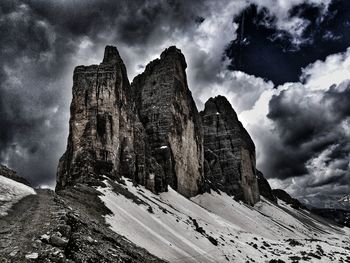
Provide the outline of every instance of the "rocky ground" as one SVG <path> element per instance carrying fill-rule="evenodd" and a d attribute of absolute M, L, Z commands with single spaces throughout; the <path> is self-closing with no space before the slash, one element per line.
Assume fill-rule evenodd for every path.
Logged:
<path fill-rule="evenodd" d="M 151 255 L 145 250 L 134 245 L 121 236 L 108 230 L 101 216 L 97 216 L 103 209 L 106 213 L 105 207 L 98 202 L 88 210 L 85 206 L 90 204 L 96 196 L 87 192 L 92 191 L 89 187 L 82 188 L 76 187 L 75 190 L 63 192 L 64 197 L 59 196 L 50 190 L 37 190 L 37 195 L 31 195 L 24 198 L 20 201 L 9 211 L 7 216 L 0 218 L 0 262 L 122 262 L 162 262 L 161 260 Z M 72 201 L 79 195 L 81 198 L 81 202 L 87 202 L 84 204 Z M 98 212 L 93 209 L 99 205 L 101 205 Z"/>

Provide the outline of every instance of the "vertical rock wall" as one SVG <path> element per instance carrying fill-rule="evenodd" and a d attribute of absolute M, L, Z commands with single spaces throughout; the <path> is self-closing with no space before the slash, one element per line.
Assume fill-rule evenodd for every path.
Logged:
<path fill-rule="evenodd" d="M 255 204 L 259 199 L 259 193 L 256 175 L 255 146 L 249 135 L 242 125 L 239 121 L 235 112 L 226 98 L 222 96 L 209 99 L 205 104 L 205 109 L 201 113 L 204 135 L 205 163 L 205 176 L 211 188 L 222 190 L 231 195 L 250 204 Z"/>
<path fill-rule="evenodd" d="M 103 62 L 99 65 L 79 66 L 74 70 L 73 85 L 73 97 L 71 105 L 71 114 L 67 149 L 59 163 L 56 189 L 60 190 L 77 182 L 98 184 L 104 176 L 114 178 L 123 176 L 128 177 L 156 193 L 167 191 L 167 187 L 170 186 L 185 196 L 190 197 L 202 192 L 206 186 L 222 190 L 250 204 L 256 203 L 260 199 L 256 177 L 255 158 L 255 147 L 249 135 L 238 120 L 236 114 L 227 100 L 220 96 L 209 100 L 205 105 L 205 110 L 199 115 L 187 83 L 186 70 L 186 61 L 180 50 L 175 47 L 170 47 L 163 52 L 159 58 L 148 64 L 144 72 L 135 78 L 130 86 L 125 67 L 116 47 L 106 46 Z M 204 185 L 205 179 L 208 183 Z"/>
<path fill-rule="evenodd" d="M 69 126 L 69 134 L 67 150 L 60 160 L 58 168 L 57 189 L 60 189 L 73 182 L 79 180 L 86 181 L 94 179 L 98 175 L 116 176 L 119 168 L 121 158 L 122 148 L 126 148 L 132 139 L 132 125 L 128 102 L 130 99 L 130 85 L 127 76 L 125 67 L 115 47 L 106 46 L 103 62 L 99 65 L 85 66 L 79 66 L 75 68 L 73 79 L 73 96 L 71 106 L 71 116 Z"/>
<path fill-rule="evenodd" d="M 202 134 L 200 121 L 200 117 L 190 91 L 188 88 L 185 70 L 187 66 L 183 54 L 175 47 L 170 47 L 163 52 L 160 58 L 153 61 L 146 67 L 145 72 L 135 78 L 132 84 L 132 87 L 140 120 L 145 128 L 148 167 L 148 175 L 146 175 L 149 183 L 149 188 L 156 192 L 160 192 L 165 191 L 168 185 L 175 189 L 180 193 L 186 196 L 191 196 L 195 195 L 199 192 L 203 179 L 203 153 Z"/>
<path fill-rule="evenodd" d="M 73 80 L 73 97 L 71 105 L 71 113 L 70 126 L 67 150 L 60 160 L 58 168 L 57 191 L 74 182 L 90 182 L 103 175 L 111 177 L 124 176 L 131 178 L 156 193 L 166 191 L 169 185 L 185 196 L 194 196 L 200 191 L 203 180 L 203 141 L 199 114 L 187 85 L 185 59 L 180 50 L 175 47 L 171 47 L 163 52 L 160 59 L 155 60 L 148 65 L 144 73 L 135 78 L 131 90 L 124 65 L 116 48 L 107 46 L 105 51 L 104 60 L 100 65 L 80 66 L 75 69 Z"/>

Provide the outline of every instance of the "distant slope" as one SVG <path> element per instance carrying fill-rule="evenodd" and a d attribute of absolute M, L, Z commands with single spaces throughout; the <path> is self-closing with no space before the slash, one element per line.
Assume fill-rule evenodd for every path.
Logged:
<path fill-rule="evenodd" d="M 268 262 L 273 259 L 281 259 L 288 263 L 298 259 L 318 262 L 322 260 L 326 262 L 333 260 L 348 260 L 350 237 L 350 229 L 337 227 L 329 224 L 306 211 L 293 209 L 283 201 L 278 200 L 278 206 L 263 198 L 254 208 L 238 202 L 224 193 L 206 193 L 195 197 L 190 200 L 182 196 L 172 189 L 159 195 L 154 194 L 140 186 L 133 186 L 127 178 L 124 182 L 117 183 L 105 180 L 109 187 L 98 189 L 102 193 L 100 197 L 113 214 L 106 216 L 106 221 L 111 225 L 111 229 L 127 238 L 134 243 L 145 248 L 151 253 L 170 262 L 254 262 Z"/>
<path fill-rule="evenodd" d="M 350 211 L 348 210 L 339 209 L 335 208 L 312 208 L 311 211 L 313 213 L 328 219 L 334 222 L 343 226 L 350 227 Z"/>
<path fill-rule="evenodd" d="M 0 164 L 0 175 L 18 182 L 24 184 L 28 186 L 32 186 L 31 185 L 26 179 L 22 177 L 17 175 L 17 172 L 5 166 Z"/>
<path fill-rule="evenodd" d="M 3 216 L 7 214 L 7 212 L 11 207 L 14 204 L 24 197 L 28 195 L 32 195 L 36 193 L 34 189 L 28 186 L 5 177 L 0 175 L 0 216 Z"/>

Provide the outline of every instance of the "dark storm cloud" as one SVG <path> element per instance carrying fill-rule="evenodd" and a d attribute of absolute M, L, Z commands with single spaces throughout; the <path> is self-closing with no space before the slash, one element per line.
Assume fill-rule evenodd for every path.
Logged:
<path fill-rule="evenodd" d="M 288 20 L 297 19 L 301 19 L 302 22 L 296 28 L 297 34 L 293 34 L 289 31 L 278 28 L 277 23 L 279 18 L 268 9 L 251 5 L 238 16 L 235 21 L 239 24 L 238 31 L 240 34 L 227 50 L 228 55 L 232 58 L 231 69 L 244 71 L 249 74 L 255 75 L 272 80 L 277 86 L 286 82 L 295 82 L 299 80 L 302 68 L 319 59 L 324 60 L 328 55 L 345 51 L 350 45 L 350 23 L 349 19 L 350 5 L 350 1 L 340 0 L 335 0 L 326 8 L 322 5 L 317 5 L 311 2 L 304 2 L 291 8 L 288 13 Z"/>
<path fill-rule="evenodd" d="M 174 32 L 179 32 L 183 35 L 187 29 L 204 21 L 198 18 L 210 12 L 207 2 L 172 0 L 143 1 L 139 0 L 129 1 L 124 0 L 118 1 L 27 1 L 5 0 L 0 2 L 0 121 L 1 125 L 0 136 L 0 162 L 8 165 L 35 184 L 54 184 L 56 168 L 59 156 L 63 153 L 66 142 L 71 86 L 71 75 L 85 39 L 90 47 L 88 54 L 83 53 L 83 63 L 100 48 L 108 44 L 119 44 L 137 49 L 140 53 L 149 53 L 149 47 L 164 39 Z"/>
<path fill-rule="evenodd" d="M 170 0 L 164 1 L 158 0 L 154 1 L 132 0 L 134 1 L 122 0 L 118 1 L 102 0 L 103 1 L 94 0 L 92 1 L 28 1 L 28 5 L 32 8 L 33 12 L 40 17 L 45 18 L 50 24 L 54 25 L 72 36 L 80 36 L 85 35 L 94 38 L 98 38 L 101 33 L 105 32 L 114 33 L 124 42 L 130 45 L 137 45 L 143 43 L 151 37 L 153 31 L 164 32 L 175 29 L 180 30 L 184 30 L 188 24 L 197 21 L 198 15 L 202 11 L 206 9 L 206 3 L 199 4 L 194 1 Z"/>
<path fill-rule="evenodd" d="M 301 69 L 317 59 L 324 59 L 327 55 L 344 50 L 350 42 L 350 28 L 347 16 L 350 8 L 346 1 L 334 1 L 326 14 L 323 5 L 307 4 L 291 7 L 289 17 L 301 17 L 306 31 L 300 35 L 278 29 L 276 24 L 281 23 L 278 11 L 253 7 L 245 11 L 244 27 L 241 16 L 233 21 L 234 16 L 247 6 L 246 1 L 236 1 L 156 0 L 152 1 L 136 0 L 93 0 L 89 1 L 75 0 L 41 0 L 33 1 L 2 0 L 0 7 L 0 162 L 7 164 L 36 185 L 54 183 L 57 163 L 66 146 L 73 67 L 80 63 L 98 63 L 102 56 L 102 48 L 108 44 L 117 45 L 131 76 L 137 72 L 130 65 L 139 70 L 168 44 L 180 44 L 189 65 L 188 78 L 195 99 L 207 99 L 206 95 L 214 96 L 220 93 L 228 97 L 239 113 L 251 109 L 264 91 L 273 89 L 273 85 L 293 80 L 298 82 Z M 289 179 L 293 176 L 300 178 L 309 173 L 312 167 L 322 167 L 316 171 L 331 173 L 332 168 L 335 172 L 333 177 L 311 176 L 303 180 L 305 188 L 326 193 L 332 193 L 332 186 L 336 185 L 339 193 L 344 190 L 342 185 L 346 177 L 342 171 L 347 169 L 350 146 L 341 131 L 349 125 L 348 87 L 342 90 L 335 86 L 325 92 L 313 93 L 311 97 L 306 90 L 283 92 L 271 101 L 269 116 L 275 125 L 278 137 L 269 138 L 262 132 L 253 134 L 253 139 L 264 141 L 263 147 L 257 150 L 266 156 L 262 167 L 267 177 Z M 224 49 L 233 40 L 227 51 L 232 61 L 230 69 L 238 69 L 256 76 L 251 76 L 242 72 L 230 72 L 226 67 Z M 238 39 L 236 40 L 236 25 L 234 21 L 238 22 Z M 260 77 L 275 81 L 265 82 Z"/>
<path fill-rule="evenodd" d="M 282 91 L 279 95 L 274 95 L 269 104 L 269 112 L 268 117 L 274 121 L 275 127 L 280 139 L 280 144 L 273 149 L 274 157 L 267 168 L 271 178 L 276 178 L 283 179 L 310 174 L 323 173 L 329 173 L 328 177 L 317 177 L 309 181 L 309 187 L 315 187 L 330 184 L 336 185 L 348 180 L 349 172 L 349 154 L 350 144 L 349 140 L 350 118 L 349 104 L 350 98 L 350 82 L 346 81 L 337 86 L 333 85 L 326 91 L 311 91 L 302 86 L 297 87 Z"/>

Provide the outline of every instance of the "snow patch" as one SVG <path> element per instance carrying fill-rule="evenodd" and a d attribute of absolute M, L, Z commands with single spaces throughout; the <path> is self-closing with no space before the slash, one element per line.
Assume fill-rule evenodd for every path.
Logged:
<path fill-rule="evenodd" d="M 343 229 L 320 222 L 305 211 L 292 209 L 287 203 L 281 202 L 277 205 L 263 198 L 254 208 L 236 201 L 225 193 L 207 193 L 188 199 L 184 197 L 169 187 L 168 191 L 157 195 L 140 186 L 134 186 L 129 180 L 125 180 L 126 186 L 119 184 L 132 194 L 142 200 L 142 204 L 137 204 L 131 199 L 119 193 L 115 193 L 106 179 L 106 188 L 98 188 L 102 194 L 100 198 L 114 214 L 106 216 L 106 221 L 110 226 L 112 230 L 124 236 L 132 242 L 146 249 L 151 253 L 170 262 L 253 262 L 266 262 L 277 258 L 289 262 L 294 255 L 301 256 L 304 251 L 317 251 L 319 245 L 325 251 L 325 255 L 331 255 L 336 260 L 341 260 L 343 254 L 348 252 L 344 246 L 349 243 L 349 229 Z M 303 245 L 297 246 L 290 246 L 290 240 L 295 240 Z M 330 259 L 322 256 L 325 261 Z"/>
<path fill-rule="evenodd" d="M 0 205 L 1 203 L 0 210 L 0 216 L 4 216 L 7 215 L 7 211 L 17 202 L 24 197 L 28 195 L 32 195 L 36 193 L 34 189 L 28 186 L 8 178 L 0 175 Z"/>
<path fill-rule="evenodd" d="M 37 259 L 38 257 L 38 253 L 35 252 L 33 253 L 28 254 L 24 257 L 27 259 Z"/>

